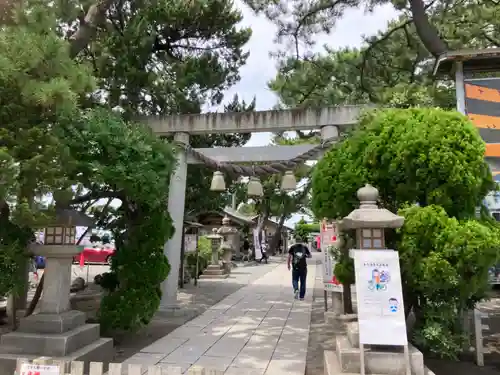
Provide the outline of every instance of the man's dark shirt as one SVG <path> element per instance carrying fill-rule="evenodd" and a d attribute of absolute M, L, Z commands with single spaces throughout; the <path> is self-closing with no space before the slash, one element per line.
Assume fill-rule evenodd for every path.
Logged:
<path fill-rule="evenodd" d="M 246 251 L 248 251 L 250 247 L 250 244 L 248 240 L 244 240 L 243 245 L 243 249 Z"/>
<path fill-rule="evenodd" d="M 310 251 L 309 251 L 308 247 L 302 244 L 298 243 L 291 246 L 288 252 L 292 257 L 291 262 L 293 270 L 302 271 L 307 269 L 307 263 L 306 258 L 311 257 Z"/>

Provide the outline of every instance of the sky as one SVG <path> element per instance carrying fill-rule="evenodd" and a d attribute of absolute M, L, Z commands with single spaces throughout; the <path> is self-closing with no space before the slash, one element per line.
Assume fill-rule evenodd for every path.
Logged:
<path fill-rule="evenodd" d="M 225 99 L 230 100 L 235 93 L 242 99 L 249 102 L 256 96 L 257 110 L 271 109 L 277 102 L 275 94 L 268 89 L 267 83 L 276 76 L 276 63 L 268 54 L 276 50 L 273 37 L 276 33 L 276 27 L 264 17 L 255 15 L 250 9 L 239 0 L 235 3 L 242 11 L 244 18 L 242 24 L 246 27 L 251 27 L 253 34 L 246 48 L 251 52 L 247 63 L 240 71 L 241 81 L 226 92 Z M 323 50 L 323 46 L 327 45 L 331 48 L 354 47 L 361 47 L 362 37 L 376 34 L 380 30 L 384 30 L 388 22 L 398 15 L 391 5 L 386 5 L 377 7 L 373 13 L 368 14 L 362 9 L 352 9 L 346 12 L 330 35 L 322 35 L 317 37 L 315 50 L 319 52 Z M 270 143 L 270 133 L 254 133 L 246 146 L 262 146 Z"/>
<path fill-rule="evenodd" d="M 248 7 L 237 0 L 236 4 L 242 11 L 244 18 L 241 25 L 252 28 L 253 34 L 246 48 L 250 51 L 250 55 L 245 66 L 240 71 L 241 81 L 226 92 L 225 100 L 229 100 L 236 94 L 249 103 L 255 96 L 257 110 L 271 109 L 277 102 L 275 94 L 268 89 L 267 84 L 276 75 L 276 63 L 268 54 L 276 49 L 273 36 L 277 33 L 274 25 L 264 17 L 255 15 Z M 389 5 L 377 7 L 373 13 L 367 13 L 362 9 L 354 9 L 347 11 L 330 35 L 322 35 L 317 37 L 315 50 L 319 52 L 323 50 L 323 46 L 327 44 L 329 48 L 360 47 L 364 36 L 374 35 L 380 30 L 384 30 L 388 22 L 397 16 L 396 11 Z M 260 146 L 269 145 L 271 138 L 271 133 L 254 133 L 246 146 Z M 302 215 L 294 215 L 286 224 L 292 227 L 300 219 Z"/>

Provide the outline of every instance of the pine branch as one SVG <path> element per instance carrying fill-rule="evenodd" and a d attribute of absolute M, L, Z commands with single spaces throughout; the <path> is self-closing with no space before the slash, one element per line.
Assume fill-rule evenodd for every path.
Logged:
<path fill-rule="evenodd" d="M 75 58 L 89 43 L 96 33 L 98 25 L 103 22 L 106 13 L 111 6 L 116 0 L 98 0 L 98 2 L 92 5 L 87 12 L 85 16 L 81 19 L 79 28 L 77 30 L 70 38 L 71 43 L 70 48 L 70 54 L 71 58 Z"/>

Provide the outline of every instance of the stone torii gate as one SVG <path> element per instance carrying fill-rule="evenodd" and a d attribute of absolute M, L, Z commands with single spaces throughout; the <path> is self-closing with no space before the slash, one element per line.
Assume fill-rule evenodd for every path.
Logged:
<path fill-rule="evenodd" d="M 310 130 L 321 129 L 321 136 L 323 140 L 335 140 L 341 132 L 354 125 L 362 110 L 370 107 L 366 106 L 342 106 L 317 109 L 303 109 L 281 110 L 229 113 L 214 113 L 191 115 L 177 115 L 161 117 L 150 116 L 142 119 L 158 136 L 173 135 L 175 142 L 188 146 L 190 135 L 218 133 L 240 133 L 279 132 L 299 130 Z M 184 217 L 187 165 L 201 163 L 186 153 L 185 149 L 179 148 L 178 155 L 178 165 L 171 178 L 169 191 L 168 208 L 176 230 L 174 236 L 165 244 L 164 252 L 172 266 L 168 277 L 162 284 L 162 297 L 160 310 L 167 311 L 177 308 L 177 296 L 183 221 Z M 315 145 L 298 145 L 296 146 L 236 147 L 226 148 L 201 148 L 196 151 L 215 161 L 229 163 L 255 163 L 288 161 L 311 150 Z"/>

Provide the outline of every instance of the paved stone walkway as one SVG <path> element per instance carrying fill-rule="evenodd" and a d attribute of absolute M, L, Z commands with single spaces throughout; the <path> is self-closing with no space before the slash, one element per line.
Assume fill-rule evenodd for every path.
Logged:
<path fill-rule="evenodd" d="M 312 302 L 316 268 L 313 264 L 309 267 L 307 282 L 309 286 L 305 301 L 293 300 L 291 288 L 291 276 L 285 264 L 280 264 L 275 269 L 217 303 L 195 319 L 185 324 L 128 359 L 124 363 L 142 364 L 146 367 L 155 364 L 164 367 L 180 366 L 185 373 L 192 365 L 221 371 L 225 371 L 225 375 L 304 375 L 305 370 Z"/>

